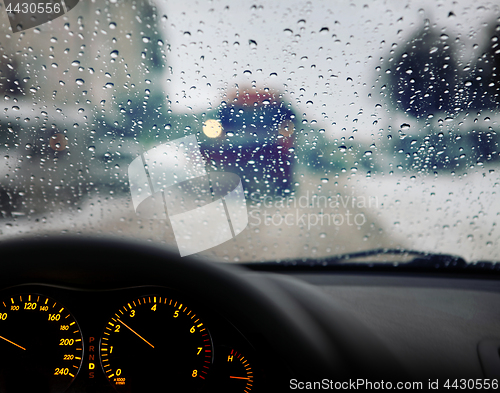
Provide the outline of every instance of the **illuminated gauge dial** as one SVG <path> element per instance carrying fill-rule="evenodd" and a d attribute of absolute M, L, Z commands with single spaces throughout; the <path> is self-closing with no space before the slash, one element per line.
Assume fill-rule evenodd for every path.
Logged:
<path fill-rule="evenodd" d="M 254 371 L 247 357 L 234 349 L 230 348 L 225 348 L 220 354 L 222 362 L 221 361 L 222 370 L 219 384 L 218 384 L 222 391 L 248 393 L 254 389 L 255 385 L 255 376 Z"/>
<path fill-rule="evenodd" d="M 64 392 L 78 374 L 83 358 L 82 336 L 79 327 L 74 317 L 63 305 L 48 297 L 36 294 L 22 294 L 0 299 L 0 392 L 40 392 L 49 393 Z"/>
<path fill-rule="evenodd" d="M 182 301 L 158 295 L 148 295 L 136 299 L 126 304 L 113 315 L 105 327 L 100 344 L 101 363 L 106 376 L 115 389 L 120 392 L 168 391 L 174 387 L 182 386 L 182 392 L 197 392 L 202 388 L 208 376 L 213 356 L 213 348 L 209 331 L 198 314 Z"/>

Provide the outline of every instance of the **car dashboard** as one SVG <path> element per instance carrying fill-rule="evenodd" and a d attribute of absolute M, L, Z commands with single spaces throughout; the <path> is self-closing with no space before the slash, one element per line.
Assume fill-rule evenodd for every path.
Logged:
<path fill-rule="evenodd" d="M 442 390 L 456 387 L 494 389 L 500 376 L 500 319 L 496 308 L 500 298 L 500 285 L 495 275 L 426 274 L 385 272 L 367 268 L 346 270 L 286 269 L 281 266 L 270 272 L 259 271 L 259 265 L 249 268 L 179 257 L 165 249 L 147 244 L 107 239 L 86 239 L 67 236 L 6 242 L 0 246 L 3 257 L 0 285 L 0 392 L 126 392 L 155 391 L 172 387 L 187 392 L 272 392 L 312 388 L 343 389 L 354 383 L 358 390 L 374 388 L 373 384 L 410 387 L 417 390 L 437 386 Z"/>
<path fill-rule="evenodd" d="M 2 315 L 8 315 L 2 324 L 2 357 L 0 366 L 2 383 L 0 391 L 77 392 L 109 392 L 118 391 L 129 392 L 155 389 L 175 383 L 184 386 L 185 391 L 266 391 L 274 384 L 273 378 L 265 373 L 270 367 L 263 355 L 268 351 L 265 340 L 256 332 L 242 326 L 242 331 L 218 311 L 218 307 L 186 292 L 158 286 L 141 286 L 95 290 L 39 284 L 12 286 L 0 292 Z M 34 356 L 45 360 L 31 363 L 31 379 L 23 378 L 27 359 L 32 360 Z"/>

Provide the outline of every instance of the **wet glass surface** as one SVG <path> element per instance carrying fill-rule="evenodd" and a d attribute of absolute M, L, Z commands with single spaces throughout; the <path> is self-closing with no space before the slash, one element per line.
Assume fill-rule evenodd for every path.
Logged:
<path fill-rule="evenodd" d="M 436 1 L 334 2 L 329 1 L 253 3 L 245 2 L 134 2 L 116 0 L 103 2 L 81 1 L 62 16 L 27 30 L 13 32 L 5 7 L 0 8 L 0 110 L 0 239 L 51 234 L 103 235 L 147 240 L 177 249 L 186 242 L 215 245 L 203 248 L 199 255 L 231 262 L 316 258 L 383 247 L 456 254 L 470 261 L 499 260 L 499 191 L 500 6 L 494 2 Z M 237 189 L 237 182 L 221 180 L 219 172 L 238 175 L 246 199 L 247 225 L 231 211 L 231 198 L 213 191 L 222 186 L 227 194 Z M 163 147 L 188 136 L 187 143 L 173 153 Z M 171 219 L 184 206 L 190 206 L 190 220 Z M 135 204 L 133 193 L 149 192 L 147 201 Z M 197 178 L 207 176 L 209 191 L 196 185 Z M 224 229 L 214 223 L 223 219 Z"/>

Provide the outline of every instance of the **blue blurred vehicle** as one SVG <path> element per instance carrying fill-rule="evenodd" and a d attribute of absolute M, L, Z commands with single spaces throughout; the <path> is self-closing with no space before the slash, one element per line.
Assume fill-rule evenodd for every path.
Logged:
<path fill-rule="evenodd" d="M 225 102 L 220 105 L 216 113 L 208 114 L 203 124 L 203 130 L 199 133 L 198 138 L 202 152 L 211 167 L 219 171 L 229 171 L 238 174 L 243 180 L 243 184 L 246 190 L 269 194 L 279 194 L 291 192 L 293 187 L 293 177 L 295 114 L 277 93 L 268 91 L 240 90 L 235 93 Z"/>

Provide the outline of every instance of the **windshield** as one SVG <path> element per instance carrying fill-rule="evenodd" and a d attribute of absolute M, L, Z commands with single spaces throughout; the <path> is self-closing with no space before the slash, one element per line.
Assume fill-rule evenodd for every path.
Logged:
<path fill-rule="evenodd" d="M 196 255 L 228 262 L 280 261 L 290 259 L 314 259 L 381 248 L 400 249 L 459 255 L 468 261 L 500 261 L 498 220 L 500 209 L 499 189 L 500 53 L 500 6 L 493 1 L 326 1 L 230 2 L 82 0 L 48 3 L 50 8 L 30 9 L 31 2 L 6 2 L 0 9 L 0 89 L 2 94 L 0 183 L 0 239 L 55 234 L 97 235 L 146 240 L 173 248 L 183 256 Z"/>

